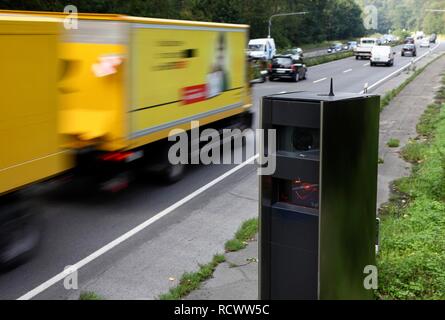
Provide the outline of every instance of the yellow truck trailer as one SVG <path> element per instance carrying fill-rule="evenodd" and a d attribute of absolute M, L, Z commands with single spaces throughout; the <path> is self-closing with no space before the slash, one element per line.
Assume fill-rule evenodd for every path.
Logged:
<path fill-rule="evenodd" d="M 59 74 L 58 48 L 61 29 L 60 20 L 41 17 L 0 16 L 0 265 L 14 260 L 28 253 L 36 243 L 36 230 L 31 230 L 29 225 L 31 212 L 26 206 L 24 200 L 19 198 L 19 191 L 31 184 L 59 174 L 71 168 L 73 163 L 69 151 L 61 149 L 61 142 L 58 127 L 59 122 L 57 85 Z"/>
<path fill-rule="evenodd" d="M 95 161 L 94 172 L 106 166 L 100 161 L 117 162 L 144 158 L 150 162 L 160 162 L 165 165 L 163 169 L 169 179 L 176 180 L 182 173 L 181 168 L 170 166 L 166 160 L 169 134 L 172 129 L 178 128 L 190 130 L 192 121 L 199 121 L 200 126 L 213 126 L 238 125 L 243 128 L 250 125 L 252 119 L 249 110 L 251 106 L 250 91 L 245 50 L 248 39 L 248 25 L 239 25 L 144 18 L 104 14 L 78 14 L 74 28 L 66 27 L 60 47 L 60 56 L 63 70 L 59 83 L 60 105 L 60 118 L 59 131 L 68 141 L 66 147 L 77 149 L 82 156 L 78 163 L 90 165 Z M 61 13 L 39 12 L 28 12 L 32 15 L 57 17 L 69 22 L 70 16 Z"/>

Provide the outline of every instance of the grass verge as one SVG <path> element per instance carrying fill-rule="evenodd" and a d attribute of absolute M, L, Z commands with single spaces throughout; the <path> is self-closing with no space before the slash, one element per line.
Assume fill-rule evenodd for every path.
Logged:
<path fill-rule="evenodd" d="M 442 54 L 435 59 L 428 63 L 424 66 L 421 68 L 416 70 L 409 78 L 404 81 L 401 85 L 385 94 L 381 100 L 381 105 L 380 107 L 382 111 L 401 91 L 402 91 L 426 69 L 429 65 L 437 60 L 443 56 Z M 445 101 L 445 87 L 443 87 L 439 93 L 442 92 L 443 96 L 442 97 L 443 101 Z M 445 79 L 443 79 L 441 83 L 445 84 Z"/>
<path fill-rule="evenodd" d="M 178 285 L 170 289 L 168 293 L 159 296 L 159 300 L 178 300 L 184 297 L 194 290 L 198 289 L 202 282 L 211 278 L 217 266 L 221 263 L 225 262 L 225 256 L 221 254 L 216 254 L 210 263 L 204 265 L 200 265 L 198 271 L 189 273 L 184 273 L 181 278 Z M 243 223 L 236 233 L 233 239 L 226 242 L 225 247 L 226 251 L 231 252 L 240 250 L 246 247 L 249 240 L 253 238 L 258 231 L 258 219 L 250 219 Z"/>
<path fill-rule="evenodd" d="M 346 52 L 340 52 L 332 54 L 325 55 L 317 57 L 307 58 L 304 59 L 306 66 L 309 67 L 334 61 L 354 56 L 352 51 L 348 51 Z"/>
<path fill-rule="evenodd" d="M 82 292 L 80 295 L 79 300 L 104 300 L 101 296 L 93 292 Z"/>
<path fill-rule="evenodd" d="M 393 183 L 394 194 L 388 203 L 382 206 L 380 214 L 382 221 L 380 229 L 381 243 L 381 248 L 378 259 L 379 273 L 379 288 L 376 295 L 381 299 L 445 299 L 445 150 L 445 114 L 442 104 L 433 104 L 428 107 L 417 127 L 419 135 L 419 141 L 413 141 L 404 148 L 402 155 L 405 159 L 413 164 L 412 174 Z"/>
<path fill-rule="evenodd" d="M 258 230 L 258 219 L 255 218 L 245 221 L 236 233 L 234 238 L 226 242 L 225 247 L 226 252 L 233 252 L 238 251 L 245 248 L 250 240 L 254 237 Z"/>
<path fill-rule="evenodd" d="M 418 75 L 420 75 L 426 68 L 429 64 L 427 64 L 427 65 L 415 71 L 409 78 L 404 81 L 401 85 L 385 94 L 381 100 L 381 110 L 382 110 L 389 105 L 392 100 L 409 85 L 412 81 L 416 79 Z"/>

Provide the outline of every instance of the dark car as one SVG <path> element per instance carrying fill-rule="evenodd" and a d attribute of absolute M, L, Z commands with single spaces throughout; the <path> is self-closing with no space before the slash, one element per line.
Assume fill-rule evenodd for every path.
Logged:
<path fill-rule="evenodd" d="M 303 50 L 300 48 L 293 48 L 288 50 L 283 54 L 287 55 L 291 55 L 295 57 L 295 59 L 300 59 L 304 57 Z"/>
<path fill-rule="evenodd" d="M 405 40 L 404 44 L 405 43 L 406 44 L 415 44 L 415 39 L 412 37 L 406 37 Z"/>
<path fill-rule="evenodd" d="M 415 56 L 413 57 L 417 56 L 417 50 L 415 45 L 413 44 L 405 44 L 402 49 L 401 54 L 403 56 L 408 56 L 406 55 Z"/>
<path fill-rule="evenodd" d="M 297 60 L 291 55 L 284 55 L 280 56 L 275 56 L 272 60 L 272 62 L 269 67 L 269 79 L 272 81 L 276 79 L 286 78 L 291 79 L 296 82 L 302 79 L 306 79 L 307 68 L 306 67 L 302 60 Z"/>

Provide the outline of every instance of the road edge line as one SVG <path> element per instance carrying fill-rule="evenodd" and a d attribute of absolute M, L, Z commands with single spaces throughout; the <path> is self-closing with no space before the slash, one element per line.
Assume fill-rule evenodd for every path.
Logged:
<path fill-rule="evenodd" d="M 170 213 L 198 196 L 215 185 L 243 168 L 247 165 L 255 161 L 259 156 L 259 154 L 257 154 L 223 174 L 180 200 L 174 204 L 168 207 L 149 219 L 138 225 L 132 229 L 89 255 L 68 268 L 16 299 L 19 300 L 29 300 L 43 292 L 69 275 L 74 271 L 76 271 L 114 248 Z"/>

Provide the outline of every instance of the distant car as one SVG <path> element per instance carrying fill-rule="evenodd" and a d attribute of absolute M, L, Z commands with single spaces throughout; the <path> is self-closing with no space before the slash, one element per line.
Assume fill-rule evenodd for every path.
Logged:
<path fill-rule="evenodd" d="M 347 43 L 348 49 L 346 50 L 352 50 L 356 48 L 357 48 L 358 44 L 358 42 L 356 41 L 350 41 Z"/>
<path fill-rule="evenodd" d="M 429 42 L 435 44 L 437 40 L 437 34 L 433 33 L 430 37 L 429 41 L 431 41 Z"/>
<path fill-rule="evenodd" d="M 304 57 L 303 50 L 300 48 L 294 48 L 286 51 L 285 54 L 289 54 L 293 56 L 298 60 Z"/>
<path fill-rule="evenodd" d="M 407 44 L 415 44 L 415 39 L 412 37 L 406 37 L 404 43 Z"/>
<path fill-rule="evenodd" d="M 413 44 L 405 44 L 402 49 L 401 54 L 403 56 L 409 56 L 407 55 L 413 56 L 417 56 L 417 49 L 415 45 Z"/>
<path fill-rule="evenodd" d="M 392 66 L 394 65 L 395 53 L 391 46 L 375 46 L 372 48 L 370 62 L 371 67 L 381 64 L 388 66 Z"/>
<path fill-rule="evenodd" d="M 351 41 L 347 42 L 347 43 L 343 45 L 343 50 L 346 51 L 351 50 L 357 47 L 357 42 Z"/>
<path fill-rule="evenodd" d="M 390 34 L 386 34 L 382 37 L 386 40 L 387 43 L 391 43 L 395 41 L 396 41 L 395 36 Z"/>
<path fill-rule="evenodd" d="M 423 48 L 430 48 L 430 40 L 426 38 L 424 38 L 420 43 L 420 47 Z"/>
<path fill-rule="evenodd" d="M 328 53 L 332 53 L 339 52 L 343 50 L 343 45 L 340 43 L 334 43 L 336 44 L 332 44 L 328 49 Z"/>
<path fill-rule="evenodd" d="M 272 81 L 276 79 L 286 78 L 291 79 L 296 82 L 306 79 L 307 72 L 307 68 L 303 61 L 294 59 L 292 55 L 278 55 L 273 58 L 269 68 L 269 80 Z"/>

